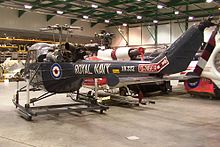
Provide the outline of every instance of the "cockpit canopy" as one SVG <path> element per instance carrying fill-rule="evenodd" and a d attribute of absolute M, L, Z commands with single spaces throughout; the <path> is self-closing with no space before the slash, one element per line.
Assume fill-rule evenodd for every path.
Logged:
<path fill-rule="evenodd" d="M 57 46 L 56 44 L 41 43 L 37 43 L 33 45 L 28 49 L 28 63 L 40 62 L 44 62 L 42 61 L 46 58 L 46 54 L 47 55 L 49 51 L 53 51 L 55 50 Z"/>
<path fill-rule="evenodd" d="M 28 57 L 26 63 L 45 62 L 75 62 L 80 59 L 84 59 L 84 57 L 86 54 L 86 48 L 81 46 L 77 46 L 67 42 L 67 43 L 59 45 L 57 44 L 39 43 L 37 43 L 31 46 L 28 51 Z"/>
<path fill-rule="evenodd" d="M 29 50 L 30 52 L 35 51 L 36 53 L 36 57 L 38 57 L 42 55 L 46 55 L 48 52 L 48 51 L 52 50 L 50 51 L 54 51 L 57 46 L 56 44 L 41 43 L 37 43 L 33 45 L 29 48 Z"/>

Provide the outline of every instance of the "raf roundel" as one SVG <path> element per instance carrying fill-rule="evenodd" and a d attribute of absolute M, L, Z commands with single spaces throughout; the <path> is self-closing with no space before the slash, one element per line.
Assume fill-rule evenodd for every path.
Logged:
<path fill-rule="evenodd" d="M 188 86 L 191 88 L 195 88 L 199 85 L 200 81 L 199 79 L 195 79 L 194 81 L 190 81 L 188 82 Z"/>
<path fill-rule="evenodd" d="M 55 79 L 60 79 L 62 75 L 62 71 L 61 67 L 58 63 L 54 63 L 51 67 L 51 68 L 50 72 L 52 77 Z"/>

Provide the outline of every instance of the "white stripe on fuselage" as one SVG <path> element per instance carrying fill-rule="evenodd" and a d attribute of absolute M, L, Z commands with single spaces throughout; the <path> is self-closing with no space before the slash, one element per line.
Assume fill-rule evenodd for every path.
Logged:
<path fill-rule="evenodd" d="M 198 66 L 202 68 L 203 70 L 205 68 L 207 61 L 201 57 L 198 62 Z"/>

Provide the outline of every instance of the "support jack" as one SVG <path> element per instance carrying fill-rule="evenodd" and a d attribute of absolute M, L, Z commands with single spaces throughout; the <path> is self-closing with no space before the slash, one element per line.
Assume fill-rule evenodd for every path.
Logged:
<path fill-rule="evenodd" d="M 80 94 L 77 90 L 76 96 L 73 103 L 60 104 L 52 105 L 34 106 L 34 104 L 42 100 L 52 96 L 56 94 L 56 93 L 45 92 L 36 98 L 30 98 L 30 92 L 38 91 L 41 89 L 31 88 L 30 89 L 29 81 L 27 81 L 27 85 L 19 89 L 17 89 L 16 93 L 13 99 L 12 100 L 18 110 L 19 114 L 25 119 L 29 121 L 31 121 L 34 116 L 36 117 L 36 116 L 48 114 L 52 114 L 69 113 L 74 112 L 78 113 L 82 113 L 82 111 L 89 111 L 102 113 L 107 110 L 109 109 L 109 107 L 98 103 L 96 100 L 92 99 L 89 97 L 86 99 L 82 99 Z M 26 102 L 25 104 L 21 104 L 20 101 L 21 100 L 20 95 L 23 91 L 27 93 L 27 97 Z"/>

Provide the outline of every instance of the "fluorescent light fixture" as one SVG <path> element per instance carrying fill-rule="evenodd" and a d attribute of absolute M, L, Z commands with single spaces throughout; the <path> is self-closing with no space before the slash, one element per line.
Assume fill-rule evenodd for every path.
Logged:
<path fill-rule="evenodd" d="M 175 11 L 174 14 L 177 15 L 179 14 L 179 11 Z"/>
<path fill-rule="evenodd" d="M 94 8 L 98 8 L 98 5 L 94 4 L 92 4 L 91 7 Z"/>
<path fill-rule="evenodd" d="M 57 14 L 58 14 L 62 15 L 64 12 L 59 10 L 58 9 Z"/>
<path fill-rule="evenodd" d="M 158 4 L 157 7 L 158 9 L 162 9 L 163 7 L 163 5 Z"/>
<path fill-rule="evenodd" d="M 139 2 L 142 0 L 137 0 Z"/>
<path fill-rule="evenodd" d="M 206 0 L 207 3 L 210 3 L 214 0 Z"/>
<path fill-rule="evenodd" d="M 90 17 L 86 15 L 83 16 L 84 19 L 88 19 Z"/>
<path fill-rule="evenodd" d="M 109 23 L 110 21 L 109 20 L 105 20 L 105 23 Z"/>
<path fill-rule="evenodd" d="M 123 26 L 127 26 L 127 24 L 125 23 L 123 23 Z"/>
<path fill-rule="evenodd" d="M 137 19 L 142 19 L 142 16 L 137 16 Z"/>
<path fill-rule="evenodd" d="M 33 7 L 30 5 L 24 5 L 25 9 L 31 9 Z"/>
<path fill-rule="evenodd" d="M 153 20 L 153 23 L 158 23 L 158 20 Z"/>
<path fill-rule="evenodd" d="M 121 13 L 122 15 L 122 11 L 116 11 L 116 13 L 120 15 Z"/>
<path fill-rule="evenodd" d="M 193 16 L 189 16 L 188 18 L 189 20 L 193 20 L 195 18 Z"/>

